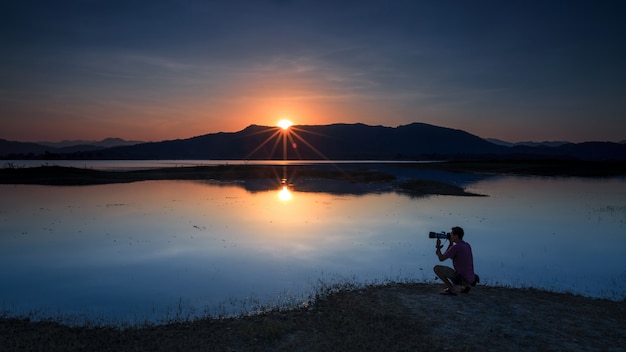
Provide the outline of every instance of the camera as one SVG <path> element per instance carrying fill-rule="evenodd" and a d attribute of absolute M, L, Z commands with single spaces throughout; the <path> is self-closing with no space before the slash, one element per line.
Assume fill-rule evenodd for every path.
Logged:
<path fill-rule="evenodd" d="M 450 240 L 451 234 L 443 231 L 441 232 L 431 232 L 433 231 L 429 232 L 429 238 L 444 239 Z"/>

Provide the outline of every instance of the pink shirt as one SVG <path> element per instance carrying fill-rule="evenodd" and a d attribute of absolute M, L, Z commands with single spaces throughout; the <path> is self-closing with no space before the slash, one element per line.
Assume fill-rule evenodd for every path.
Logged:
<path fill-rule="evenodd" d="M 444 257 L 452 259 L 454 270 L 459 274 L 467 281 L 471 284 L 475 279 L 474 269 L 473 262 L 473 257 L 471 247 L 468 242 L 460 241 L 451 246 L 444 254 Z"/>

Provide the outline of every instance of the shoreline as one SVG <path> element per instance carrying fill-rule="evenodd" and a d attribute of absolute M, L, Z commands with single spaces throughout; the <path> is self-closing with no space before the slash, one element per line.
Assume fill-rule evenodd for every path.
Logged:
<path fill-rule="evenodd" d="M 68 186 L 76 186 L 121 183 L 155 180 L 203 180 L 226 181 L 260 179 L 281 181 L 279 174 L 295 174 L 296 178 L 341 181 L 351 184 L 386 184 L 397 191 L 406 193 L 411 196 L 436 195 L 477 196 L 482 195 L 468 193 L 461 187 L 437 180 L 417 178 L 398 180 L 398 170 L 429 171 L 445 172 L 457 174 L 492 175 L 512 175 L 601 178 L 626 176 L 626 162 L 617 161 L 588 161 L 556 160 L 520 161 L 492 160 L 490 161 L 450 161 L 423 163 L 366 162 L 340 164 L 341 167 L 332 163 L 271 165 L 253 164 L 229 164 L 193 166 L 180 166 L 113 171 L 63 166 L 45 165 L 34 167 L 20 167 L 10 164 L 0 169 L 0 184 L 26 184 Z M 389 167 L 395 167 L 395 171 L 389 171 Z M 383 172 L 379 170 L 382 165 Z"/>
<path fill-rule="evenodd" d="M 439 295 L 442 285 L 423 283 L 393 283 L 384 285 L 334 291 L 320 296 L 309 307 L 282 311 L 278 309 L 267 313 L 222 319 L 201 319 L 190 321 L 177 321 L 167 324 L 124 328 L 89 326 L 72 327 L 50 321 L 32 322 L 26 319 L 0 317 L 0 345 L 7 351 L 30 350 L 63 351 L 98 350 L 103 351 L 283 351 L 337 350 L 348 351 L 396 351 L 417 350 L 440 351 L 492 351 L 595 350 L 618 351 L 626 349 L 626 302 L 591 298 L 565 293 L 557 293 L 533 289 L 499 287 L 478 285 L 468 293 L 452 297 Z"/>
<path fill-rule="evenodd" d="M 269 181 L 266 186 L 267 190 L 274 190 L 278 186 L 288 186 L 285 179 L 281 179 L 279 174 L 296 174 L 296 179 L 321 180 L 329 180 L 342 182 L 346 183 L 346 189 L 350 189 L 349 185 L 363 184 L 376 185 L 386 185 L 388 189 L 404 193 L 410 196 L 441 195 L 466 196 L 482 196 L 477 194 L 466 192 L 464 188 L 443 182 L 431 180 L 410 179 L 399 182 L 396 175 L 386 172 L 362 168 L 360 163 L 357 167 L 349 167 L 339 170 L 335 169 L 328 165 L 291 165 L 279 166 L 257 165 L 228 165 L 175 167 L 125 171 L 108 171 L 59 166 L 44 166 L 25 168 L 10 168 L 0 169 L 0 184 L 23 184 L 65 186 L 79 186 L 137 182 L 142 181 L 165 180 L 227 181 L 242 180 L 277 180 L 273 183 Z"/>

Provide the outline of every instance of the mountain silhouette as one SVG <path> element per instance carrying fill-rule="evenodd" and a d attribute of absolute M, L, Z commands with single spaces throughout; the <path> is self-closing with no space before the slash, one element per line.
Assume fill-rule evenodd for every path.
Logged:
<path fill-rule="evenodd" d="M 0 139 L 0 157 L 6 158 L 13 155 L 39 155 L 56 148 L 51 148 L 46 146 L 35 143 L 22 142 L 8 141 L 9 140 Z"/>
<path fill-rule="evenodd" d="M 0 158 L 15 159 L 24 158 L 22 159 L 42 158 L 56 158 L 77 153 L 83 153 L 97 151 L 107 148 L 119 146 L 126 146 L 144 143 L 140 141 L 129 141 L 119 138 L 107 138 L 100 141 L 86 141 L 80 140 L 56 142 L 39 142 L 35 143 L 29 142 L 17 142 L 0 139 Z"/>
<path fill-rule="evenodd" d="M 277 127 L 252 125 L 238 132 L 223 132 L 203 135 L 191 138 L 144 143 L 106 148 L 92 145 L 57 148 L 30 143 L 23 143 L 0 140 L 0 157 L 8 159 L 33 159 L 37 158 L 52 159 L 180 159 L 237 160 L 324 160 L 424 160 L 479 159 L 564 159 L 605 160 L 626 160 L 626 144 L 604 142 L 566 143 L 553 146 L 543 144 L 506 146 L 494 143 L 464 131 L 421 123 L 414 123 L 396 127 L 374 126 L 358 123 L 354 124 L 308 125 L 292 126 L 286 133 Z"/>
<path fill-rule="evenodd" d="M 485 140 L 495 144 L 511 147 L 514 146 L 525 146 L 536 147 L 541 146 L 554 147 L 558 147 L 562 145 L 570 143 L 566 141 L 544 141 L 540 142 L 528 141 L 517 142 L 513 143 L 493 138 L 485 138 Z"/>
<path fill-rule="evenodd" d="M 128 141 L 121 138 L 117 138 L 109 137 L 111 138 L 106 138 L 100 141 L 76 140 L 66 140 L 59 142 L 37 142 L 37 143 L 45 146 L 59 149 L 63 149 L 67 150 L 71 148 L 79 148 L 82 146 L 89 146 L 93 149 L 99 149 L 121 146 L 136 145 L 134 144 L 144 143 L 141 141 Z"/>
<path fill-rule="evenodd" d="M 252 125 L 239 132 L 209 134 L 188 139 L 139 144 L 135 146 L 111 148 L 99 152 L 101 158 L 160 159 L 244 159 L 255 160 L 260 159 L 319 160 L 323 159 L 340 160 L 406 160 L 426 157 L 497 154 L 501 154 L 507 149 L 484 140 L 467 132 L 420 123 L 415 123 L 395 128 L 360 124 L 307 125 L 292 126 L 285 142 L 282 130 L 275 127 Z"/>

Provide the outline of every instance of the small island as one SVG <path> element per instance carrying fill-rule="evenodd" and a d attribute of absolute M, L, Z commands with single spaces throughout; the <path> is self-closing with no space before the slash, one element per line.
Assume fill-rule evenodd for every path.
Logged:
<path fill-rule="evenodd" d="M 334 169 L 305 166 L 288 166 L 282 167 L 262 165 L 219 165 L 211 166 L 177 167 L 126 171 L 106 171 L 72 167 L 50 166 L 43 166 L 28 168 L 21 168 L 15 167 L 0 169 L 0 184 L 31 184 L 71 186 L 134 182 L 152 180 L 203 180 L 226 181 L 257 179 L 277 179 L 277 171 L 293 173 L 293 169 L 297 169 L 296 173 L 298 178 L 316 179 L 342 181 L 350 183 L 382 184 L 389 183 L 394 190 L 414 196 L 437 195 L 476 196 L 460 187 L 442 182 L 431 180 L 421 180 L 411 179 L 396 183 L 396 175 L 374 170 L 349 168 L 345 169 Z"/>
<path fill-rule="evenodd" d="M 299 178 L 325 179 L 355 183 L 395 183 L 393 187 L 400 191 L 415 196 L 434 194 L 464 196 L 476 196 L 459 187 L 435 180 L 423 180 L 413 179 L 397 182 L 396 175 L 362 167 L 335 167 L 307 165 L 227 165 L 174 167 L 138 170 L 118 171 L 109 171 L 50 165 L 35 167 L 20 167 L 13 163 L 9 163 L 0 168 L 0 184 L 29 184 L 73 186 L 133 182 L 151 180 L 206 180 L 227 181 L 253 179 L 276 179 L 279 173 L 296 173 Z M 457 161 L 419 163 L 399 163 L 394 165 L 403 168 L 437 170 L 458 173 L 553 176 L 600 177 L 626 176 L 626 161 L 539 160 L 461 160 Z"/>

